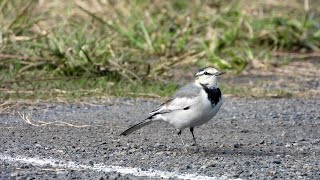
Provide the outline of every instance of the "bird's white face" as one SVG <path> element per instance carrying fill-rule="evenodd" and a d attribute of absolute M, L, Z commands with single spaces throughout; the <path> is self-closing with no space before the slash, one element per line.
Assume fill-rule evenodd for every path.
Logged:
<path fill-rule="evenodd" d="M 225 73 L 221 72 L 220 72 L 216 69 L 212 67 L 208 67 L 201 69 L 197 72 L 195 76 L 196 76 L 196 80 L 195 81 L 200 84 L 205 85 L 209 87 L 218 87 L 217 81 L 217 77 Z"/>

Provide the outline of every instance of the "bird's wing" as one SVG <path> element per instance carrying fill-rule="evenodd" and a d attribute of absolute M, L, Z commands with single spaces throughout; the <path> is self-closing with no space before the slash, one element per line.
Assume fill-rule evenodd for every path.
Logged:
<path fill-rule="evenodd" d="M 178 110 L 186 110 L 190 108 L 195 102 L 195 98 L 179 97 L 181 98 L 177 98 L 171 99 L 164 103 L 155 110 L 149 113 L 151 114 L 151 115 L 167 113 Z"/>
<path fill-rule="evenodd" d="M 157 114 L 159 114 L 171 112 L 177 110 L 185 110 L 189 108 L 190 108 L 190 106 L 198 102 L 195 100 L 200 93 L 201 87 L 196 86 L 194 83 L 190 83 L 186 85 L 178 90 L 175 94 L 172 99 L 169 100 L 161 105 L 155 110 L 149 113 L 152 115 Z"/>

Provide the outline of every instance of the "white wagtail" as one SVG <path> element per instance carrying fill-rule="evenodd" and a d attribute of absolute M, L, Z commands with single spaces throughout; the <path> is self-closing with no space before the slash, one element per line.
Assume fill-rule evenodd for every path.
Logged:
<path fill-rule="evenodd" d="M 222 95 L 217 82 L 217 77 L 224 73 L 212 67 L 207 67 L 199 70 L 195 75 L 195 81 L 188 84 L 178 90 L 173 97 L 164 103 L 154 111 L 150 112 L 151 116 L 146 119 L 138 124 L 134 125 L 120 134 L 123 135 L 127 135 L 147 125 L 159 120 L 163 120 L 168 122 L 176 128 L 179 136 L 183 144 L 185 144 L 181 137 L 181 133 L 184 129 L 189 127 L 192 134 L 194 143 L 196 144 L 195 136 L 193 132 L 195 127 L 200 126 L 206 123 L 210 120 L 216 115 L 220 108 L 222 104 Z"/>

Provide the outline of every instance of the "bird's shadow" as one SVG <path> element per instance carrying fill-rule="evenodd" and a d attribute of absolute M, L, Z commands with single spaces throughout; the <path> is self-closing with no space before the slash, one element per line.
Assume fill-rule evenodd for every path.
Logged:
<path fill-rule="evenodd" d="M 158 146 L 153 148 L 157 150 L 158 151 L 167 151 L 176 152 L 177 154 L 181 153 L 186 153 L 191 155 L 195 155 L 208 157 L 227 156 L 237 157 L 242 156 L 252 157 L 275 156 L 280 154 L 284 155 L 289 153 L 287 152 L 281 152 L 273 151 L 273 149 L 266 150 L 261 148 L 255 147 L 256 148 L 250 147 L 251 146 L 245 147 L 236 148 L 225 146 L 227 147 L 221 147 L 204 145 L 190 146 L 186 146 L 180 145 L 182 146 L 160 147 Z"/>
<path fill-rule="evenodd" d="M 268 151 L 261 149 L 246 148 L 242 147 L 243 148 L 222 147 L 223 148 L 217 147 L 209 147 L 203 146 L 196 149 L 193 151 L 196 153 L 200 153 L 201 155 L 208 156 L 218 156 L 216 155 L 223 156 L 256 156 L 254 157 L 261 156 L 274 156 L 280 153 L 278 153 L 270 151 L 270 150 Z"/>

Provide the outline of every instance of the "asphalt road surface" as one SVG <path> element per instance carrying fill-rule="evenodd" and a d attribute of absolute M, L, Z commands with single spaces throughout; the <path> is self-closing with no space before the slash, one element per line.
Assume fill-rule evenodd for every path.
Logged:
<path fill-rule="evenodd" d="M 223 107 L 216 117 L 206 125 L 194 129 L 197 140 L 198 146 L 189 145 L 183 146 L 173 127 L 164 122 L 158 122 L 150 125 L 126 137 L 118 136 L 123 130 L 147 117 L 149 112 L 158 106 L 161 102 L 155 100 L 113 99 L 109 101 L 97 103 L 70 104 L 56 103 L 48 104 L 26 105 L 13 109 L 8 113 L 0 113 L 0 179 L 137 179 L 159 179 L 163 178 L 200 179 L 264 179 L 268 178 L 295 179 L 320 179 L 320 99 L 248 99 L 226 98 Z M 188 129 L 181 133 L 186 143 L 191 144 L 193 139 Z"/>

